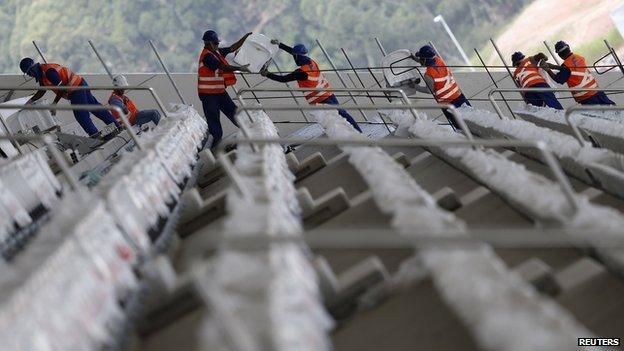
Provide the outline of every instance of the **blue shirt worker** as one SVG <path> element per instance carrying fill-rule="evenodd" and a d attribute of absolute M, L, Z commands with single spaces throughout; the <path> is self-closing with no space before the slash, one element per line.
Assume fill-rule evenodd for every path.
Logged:
<path fill-rule="evenodd" d="M 229 47 L 219 48 L 219 41 L 218 34 L 213 30 L 208 30 L 203 35 L 204 47 L 199 57 L 198 80 L 198 93 L 209 128 L 209 132 L 213 138 L 211 148 L 216 147 L 221 140 L 223 135 L 222 126 L 220 120 L 220 112 L 223 112 L 226 116 L 238 128 L 238 124 L 235 117 L 237 108 L 231 98 L 226 91 L 226 88 L 236 83 L 235 71 L 242 71 L 249 72 L 247 65 L 243 66 L 233 66 L 229 64 L 225 57 L 230 53 L 239 49 L 245 40 L 251 33 L 248 33 L 235 43 Z"/>
<path fill-rule="evenodd" d="M 539 66 L 558 84 L 567 84 L 569 88 L 575 88 L 579 89 L 584 88 L 596 89 L 599 87 L 596 79 L 590 72 L 588 68 L 584 57 L 572 52 L 568 44 L 563 41 L 558 41 L 554 47 L 558 55 L 564 62 L 560 65 L 555 65 L 544 62 Z M 609 99 L 604 91 L 580 91 L 571 93 L 576 102 L 582 105 L 616 105 L 613 101 Z M 552 69 L 560 71 L 556 75 Z"/>
<path fill-rule="evenodd" d="M 126 114 L 130 124 L 140 126 L 147 123 L 152 122 L 156 125 L 158 125 L 161 116 L 158 110 L 139 110 L 131 99 L 125 95 L 124 87 L 128 87 L 128 83 L 126 77 L 122 75 L 117 75 L 113 77 L 113 85 L 119 89 L 114 90 L 109 98 L 109 104 L 118 107 Z M 121 122 L 120 117 L 114 110 L 113 114 L 117 121 Z"/>
<path fill-rule="evenodd" d="M 425 86 L 416 85 L 416 90 L 424 93 L 429 92 L 433 94 L 436 101 L 441 104 L 448 104 L 458 108 L 463 105 L 472 106 L 461 90 L 452 73 L 442 58 L 436 52 L 432 46 L 425 45 L 413 56 L 421 65 L 426 67 L 424 78 Z M 461 129 L 455 118 L 447 109 L 443 109 L 442 111 L 454 129 Z"/>
<path fill-rule="evenodd" d="M 308 89 L 317 88 L 320 90 L 311 90 L 303 92 L 308 103 L 312 105 L 317 104 L 339 105 L 339 101 L 333 93 L 326 90 L 331 88 L 330 84 L 321 71 L 317 63 L 309 57 L 307 48 L 302 44 L 297 44 L 292 48 L 279 42 L 278 40 L 274 39 L 270 42 L 279 46 L 279 48 L 285 51 L 293 56 L 295 63 L 299 68 L 288 74 L 284 75 L 279 75 L 270 73 L 264 68 L 260 73 L 264 76 L 275 81 L 284 83 L 293 81 L 297 81 L 299 87 Z M 361 133 L 362 131 L 357 123 L 349 113 L 343 109 L 339 109 L 338 113 L 352 125 L 354 129 Z"/>
<path fill-rule="evenodd" d="M 548 59 L 542 52 L 534 56 L 526 57 L 522 52 L 515 52 L 511 57 L 513 66 L 516 68 L 513 74 L 513 78 L 519 87 L 524 88 L 550 88 L 546 80 L 539 71 L 540 64 Z M 526 103 L 540 107 L 549 107 L 555 109 L 562 110 L 563 108 L 552 91 L 544 92 L 524 92 L 522 95 Z"/>
<path fill-rule="evenodd" d="M 20 68 L 23 73 L 34 78 L 40 86 L 47 87 L 61 86 L 65 87 L 80 86 L 88 86 L 87 82 L 84 78 L 73 72 L 68 68 L 55 63 L 37 63 L 31 58 L 26 57 L 21 60 L 20 64 Z M 63 98 L 69 100 L 71 105 L 96 105 L 101 106 L 98 100 L 91 94 L 90 90 L 54 90 L 55 95 L 54 104 L 56 104 Z M 73 111 L 75 118 L 82 128 L 89 136 L 93 136 L 97 134 L 98 130 L 91 119 L 88 111 L 81 110 Z M 119 125 L 109 111 L 102 110 L 90 112 L 95 116 L 101 120 L 107 125 L 114 124 L 118 127 Z M 46 90 L 40 90 L 26 103 L 28 104 L 41 99 L 45 94 Z M 53 116 L 56 111 L 52 111 Z"/>

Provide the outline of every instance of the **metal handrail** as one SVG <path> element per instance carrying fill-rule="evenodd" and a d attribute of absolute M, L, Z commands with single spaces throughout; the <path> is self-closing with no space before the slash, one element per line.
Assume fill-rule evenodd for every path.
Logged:
<path fill-rule="evenodd" d="M 474 140 L 466 140 L 451 138 L 411 139 L 382 139 L 378 140 L 350 139 L 329 139 L 325 138 L 319 139 L 267 138 L 259 138 L 257 139 L 240 139 L 232 140 L 229 142 L 256 144 L 291 144 L 321 146 L 330 146 L 347 145 L 367 147 L 442 147 L 446 146 L 469 147 L 479 146 L 484 147 L 517 147 L 535 149 L 540 153 L 545 163 L 550 169 L 552 173 L 563 192 L 574 214 L 578 211 L 578 205 L 574 195 L 573 189 L 569 181 L 564 174 L 563 170 L 545 142 L 542 141 L 530 140 L 482 139 Z M 263 109 L 260 107 L 243 107 L 242 109 L 258 110 Z M 219 145 L 218 149 L 224 148 L 224 145 Z"/>
<path fill-rule="evenodd" d="M 4 105 L 0 105 L 0 109 L 9 110 L 38 110 L 61 111 L 113 111 L 119 114 L 121 120 L 130 135 L 130 136 L 139 150 L 143 149 L 136 134 L 132 128 L 131 124 L 130 124 L 126 114 L 118 106 L 110 105 L 35 105 L 2 104 Z M 9 128 L 1 117 L 0 120 L 6 129 L 8 136 L 9 134 Z M 18 143 L 14 142 L 14 144 L 17 148 L 20 154 L 23 154 Z"/>
<path fill-rule="evenodd" d="M 27 135 L 23 134 L 12 134 L 8 133 L 5 135 L 0 134 L 0 140 L 8 140 L 16 143 L 19 141 L 41 141 L 46 145 L 52 157 L 60 169 L 66 179 L 72 190 L 78 190 L 80 187 L 79 182 L 74 177 L 70 170 L 70 167 L 53 143 L 52 139 L 48 135 L 30 134 Z"/>
<path fill-rule="evenodd" d="M 288 106 L 243 106 L 237 109 L 237 114 L 244 112 L 249 116 L 249 114 L 245 111 L 256 110 L 289 111 L 297 110 L 302 111 L 308 110 L 317 111 L 315 110 L 323 111 L 345 109 L 379 110 L 409 110 L 417 120 L 422 119 L 414 112 L 417 110 L 428 110 L 447 109 L 455 118 L 460 127 L 460 128 L 469 140 L 475 139 L 469 129 L 453 105 L 442 104 L 412 105 L 410 101 L 408 104 L 404 105 L 385 104 L 361 106 L 329 105 Z M 324 90 L 322 89 L 302 89 L 303 91 L 314 90 Z M 387 89 L 390 90 L 401 90 L 399 89 Z M 332 91 L 336 89 L 326 89 Z M 243 90 L 239 93 L 242 94 Z"/>
<path fill-rule="evenodd" d="M 508 88 L 506 89 L 493 89 L 488 93 L 488 98 L 498 115 L 500 119 L 506 119 L 498 105 L 494 96 L 495 93 L 501 93 L 501 97 L 503 92 L 579 92 L 587 92 L 592 91 L 601 92 L 623 92 L 624 89 L 613 89 L 591 88 Z M 584 146 L 584 140 L 576 125 L 566 116 L 565 121 L 571 129 L 575 137 L 581 146 Z M 588 110 L 601 110 L 601 105 L 588 106 Z"/>
<path fill-rule="evenodd" d="M 564 113 L 564 117 L 567 123 L 572 129 L 576 137 L 581 143 L 583 139 L 584 140 L 580 131 L 576 125 L 571 120 L 571 113 L 579 111 L 620 111 L 624 110 L 624 106 L 604 105 L 593 105 L 589 106 L 578 105 L 572 106 L 566 109 Z M 583 144 L 580 145 L 583 146 Z"/>
<path fill-rule="evenodd" d="M 158 107 L 166 118 L 169 116 L 164 104 L 152 87 L 136 86 L 129 86 L 119 87 L 110 85 L 110 86 L 103 85 L 105 86 L 74 86 L 70 87 L 66 86 L 48 87 L 49 86 L 31 87 L 26 87 L 20 86 L 14 87 L 10 86 L 6 87 L 0 87 L 0 91 L 12 90 L 17 91 L 30 91 L 34 90 L 47 91 L 62 91 L 83 90 L 106 91 L 118 90 L 141 91 L 148 91 L 152 96 Z"/>
<path fill-rule="evenodd" d="M 411 104 L 411 102 L 403 90 L 396 88 L 258 88 L 254 87 L 254 88 L 241 89 L 238 93 L 236 97 L 241 104 L 241 105 L 245 105 L 242 95 L 247 92 L 284 92 L 289 91 L 293 96 L 295 91 L 301 92 L 312 91 L 335 92 L 366 92 L 399 93 L 405 104 Z M 383 123 L 389 132 L 391 131 L 385 119 L 380 115 Z M 412 113 L 413 116 L 418 119 L 417 115 L 413 110 Z M 305 116 L 304 110 L 300 110 L 303 115 Z M 358 107 L 359 110 L 365 110 L 367 109 L 362 109 Z M 353 100 L 355 98 L 351 95 Z"/>
<path fill-rule="evenodd" d="M 247 92 L 291 92 L 291 94 L 296 91 L 301 92 L 315 91 L 330 92 L 371 92 L 394 93 L 401 95 L 401 100 L 407 105 L 411 105 L 411 102 L 403 90 L 398 88 L 322 88 L 250 88 L 246 89 L 241 89 L 238 93 L 236 97 L 243 107 L 245 104 L 242 95 Z M 409 110 L 414 118 L 419 119 L 418 114 L 413 110 Z M 385 119 L 381 117 L 383 123 L 390 132 L 390 130 Z M 367 110 L 369 107 L 363 108 L 359 105 L 357 109 L 363 110 Z M 300 110 L 303 115 L 303 110 Z"/>

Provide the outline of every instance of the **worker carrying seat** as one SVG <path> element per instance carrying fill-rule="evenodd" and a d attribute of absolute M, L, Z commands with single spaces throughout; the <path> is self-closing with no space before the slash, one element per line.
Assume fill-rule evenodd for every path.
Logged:
<path fill-rule="evenodd" d="M 233 60 L 238 65 L 243 66 L 249 64 L 248 68 L 251 72 L 256 73 L 260 72 L 261 69 L 269 64 L 279 49 L 278 45 L 272 44 L 270 38 L 262 34 L 252 33 L 244 42 L 240 49 L 237 52 Z"/>
<path fill-rule="evenodd" d="M 389 88 L 398 88 L 403 90 L 407 96 L 414 95 L 417 91 L 415 87 L 420 83 L 420 77 L 414 66 L 410 51 L 406 49 L 401 49 L 392 52 L 383 57 L 381 64 L 383 68 L 383 73 Z"/>

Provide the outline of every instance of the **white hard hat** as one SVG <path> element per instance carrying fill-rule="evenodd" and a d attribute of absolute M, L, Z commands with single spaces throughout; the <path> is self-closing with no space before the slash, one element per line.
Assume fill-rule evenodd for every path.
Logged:
<path fill-rule="evenodd" d="M 121 75 L 115 75 L 113 78 L 113 85 L 117 87 L 124 87 L 129 85 L 125 76 Z"/>

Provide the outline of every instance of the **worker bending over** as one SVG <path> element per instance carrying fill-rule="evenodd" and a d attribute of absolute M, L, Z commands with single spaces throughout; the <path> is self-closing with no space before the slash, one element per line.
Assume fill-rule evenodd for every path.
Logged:
<path fill-rule="evenodd" d="M 326 89 L 332 89 L 324 74 L 321 72 L 317 62 L 309 57 L 307 48 L 302 44 L 297 44 L 293 48 L 281 43 L 276 39 L 274 39 L 270 42 L 279 46 L 279 48 L 285 51 L 293 56 L 295 63 L 299 68 L 288 74 L 284 75 L 279 75 L 270 73 L 264 68 L 260 73 L 264 76 L 275 81 L 285 83 L 293 81 L 297 81 L 299 87 L 307 89 L 314 88 L 320 89 L 316 90 L 305 91 L 304 94 L 307 101 L 310 105 L 318 104 L 339 105 L 339 101 L 333 93 Z M 338 113 L 352 125 L 354 129 L 361 133 L 362 131 L 357 123 L 349 113 L 343 109 L 338 109 Z"/>
<path fill-rule="evenodd" d="M 459 107 L 463 105 L 472 106 L 459 87 L 450 70 L 442 59 L 431 46 L 426 45 L 420 48 L 418 52 L 412 55 L 412 58 L 417 61 L 426 68 L 424 79 L 425 86 L 416 85 L 415 90 L 425 93 L 432 93 L 436 101 L 441 104 L 449 104 L 455 107 Z M 461 129 L 454 116 L 446 109 L 442 109 L 444 114 L 455 129 Z"/>
<path fill-rule="evenodd" d="M 82 77 L 74 73 L 68 68 L 55 63 L 37 63 L 31 58 L 26 57 L 21 60 L 20 67 L 23 73 L 34 78 L 40 86 L 49 87 L 60 86 L 64 87 L 81 86 L 88 86 L 87 81 Z M 53 90 L 56 95 L 53 104 L 57 104 L 62 97 L 69 100 L 71 105 L 101 105 L 97 99 L 91 94 L 90 90 Z M 90 136 L 97 134 L 98 130 L 91 119 L 88 111 L 80 110 L 73 111 L 75 118 L 85 132 Z M 108 125 L 113 123 L 117 126 L 119 126 L 110 112 L 105 110 L 93 111 L 91 113 Z M 40 90 L 26 103 L 29 104 L 42 98 L 46 92 L 45 90 Z M 52 111 L 53 116 L 56 111 Z"/>
<path fill-rule="evenodd" d="M 238 128 L 238 124 L 235 117 L 237 108 L 231 98 L 226 91 L 227 86 L 233 86 L 236 82 L 235 71 L 242 71 L 249 72 L 247 65 L 243 66 L 233 66 L 229 64 L 225 57 L 229 54 L 239 49 L 245 40 L 251 33 L 248 33 L 232 45 L 228 47 L 219 48 L 219 41 L 218 34 L 212 30 L 208 30 L 203 35 L 204 47 L 199 57 L 198 80 L 198 93 L 209 128 L 209 132 L 213 138 L 211 148 L 216 147 L 222 138 L 223 132 L 220 120 L 220 112 L 223 112 L 230 121 Z"/>
<path fill-rule="evenodd" d="M 129 86 L 126 77 L 122 75 L 116 75 L 113 79 L 113 85 L 119 89 L 114 90 L 108 100 L 109 104 L 120 108 L 127 116 L 128 120 L 131 125 L 136 125 L 140 126 L 147 123 L 152 122 L 157 125 L 158 125 L 160 118 L 160 113 L 156 110 L 139 110 L 131 99 L 125 95 L 125 91 L 123 88 Z M 121 118 L 116 111 L 113 111 L 113 115 L 119 123 L 121 122 Z"/>
<path fill-rule="evenodd" d="M 554 47 L 559 57 L 564 60 L 562 65 L 555 65 L 547 63 L 544 60 L 540 66 L 558 84 L 566 84 L 571 88 L 587 88 L 594 89 L 599 87 L 596 79 L 590 72 L 588 68 L 584 57 L 571 52 L 569 45 L 563 41 L 558 41 Z M 582 105 L 616 105 L 607 96 L 603 91 L 580 91 L 571 93 L 576 102 Z M 553 73 L 552 69 L 560 71 L 557 74 Z"/>
<path fill-rule="evenodd" d="M 522 52 L 515 52 L 511 57 L 513 66 L 516 68 L 513 74 L 513 78 L 519 87 L 524 88 L 550 88 L 546 80 L 539 71 L 540 63 L 549 59 L 541 52 L 534 56 L 526 57 Z M 554 109 L 562 110 L 563 108 L 552 91 L 544 92 L 525 92 L 521 93 L 526 103 L 540 107 L 550 107 Z"/>

